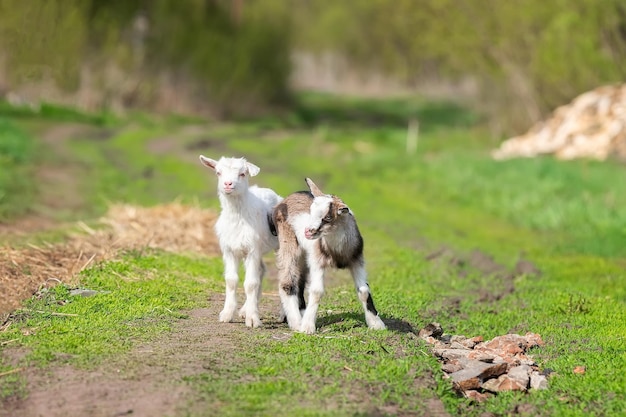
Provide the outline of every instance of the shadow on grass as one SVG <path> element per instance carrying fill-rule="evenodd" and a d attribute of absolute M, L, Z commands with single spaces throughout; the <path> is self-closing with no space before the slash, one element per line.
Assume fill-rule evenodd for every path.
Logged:
<path fill-rule="evenodd" d="M 331 314 L 320 317 L 318 317 L 317 324 L 318 329 L 333 325 L 340 328 L 342 330 L 346 330 L 359 327 L 366 327 L 366 325 L 363 313 L 339 313 L 335 314 Z M 387 327 L 388 330 L 400 333 L 416 333 L 412 324 L 403 320 L 383 315 L 381 318 Z"/>

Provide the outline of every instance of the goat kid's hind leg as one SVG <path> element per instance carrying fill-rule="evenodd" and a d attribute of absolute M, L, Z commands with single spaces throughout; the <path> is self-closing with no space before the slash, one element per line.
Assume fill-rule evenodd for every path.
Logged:
<path fill-rule="evenodd" d="M 303 255 L 302 250 L 299 246 L 296 236 L 291 226 L 282 218 L 283 214 L 279 213 L 276 223 L 279 240 L 279 245 L 276 255 L 276 265 L 278 269 L 278 289 L 281 301 L 282 311 L 289 326 L 293 330 L 299 330 L 302 320 L 302 316 L 299 307 L 298 294 L 300 277 L 302 273 L 300 269 Z"/>
<path fill-rule="evenodd" d="M 246 296 L 245 302 L 238 314 L 245 319 L 245 323 L 247 327 L 258 327 L 262 324 L 260 318 L 259 307 L 262 279 L 265 271 L 265 267 L 260 256 L 249 255 L 244 261 L 245 273 L 244 288 Z"/>
<path fill-rule="evenodd" d="M 225 285 L 226 283 L 224 308 L 219 315 L 219 322 L 231 322 L 233 318 L 237 306 L 236 291 L 239 279 L 238 274 L 238 269 L 239 259 L 230 252 L 224 252 L 223 257 L 224 269 Z"/>
<path fill-rule="evenodd" d="M 297 260 L 279 250 L 277 258 L 279 271 L 278 277 L 279 279 L 279 294 L 281 299 L 282 309 L 284 315 L 289 326 L 292 330 L 299 330 L 301 325 L 302 319 L 298 297 L 299 290 L 300 272 L 296 262 Z"/>
<path fill-rule="evenodd" d="M 298 290 L 297 292 L 300 315 L 303 315 L 306 308 L 306 303 L 304 298 L 304 294 L 306 283 L 306 279 L 300 277 L 298 286 Z M 281 307 L 278 321 L 282 323 L 287 323 L 287 316 L 281 302 Z"/>
<path fill-rule="evenodd" d="M 308 306 L 306 306 L 302 319 L 302 323 L 299 330 L 304 333 L 311 334 L 315 333 L 316 329 L 316 318 L 321 298 L 324 293 L 324 269 L 317 266 L 312 263 L 311 264 L 315 266 L 310 266 L 309 277 L 310 281 L 308 290 L 309 296 Z"/>
<path fill-rule="evenodd" d="M 361 301 L 365 312 L 365 319 L 366 323 L 370 329 L 381 330 L 386 328 L 385 324 L 379 316 L 374 304 L 367 281 L 367 274 L 363 263 L 362 261 L 352 267 L 351 271 L 359 300 Z"/>
<path fill-rule="evenodd" d="M 279 294 L 281 299 L 282 309 L 289 327 L 293 330 L 299 330 L 302 322 L 302 316 L 299 308 L 299 304 L 297 294 L 298 288 L 296 276 L 292 275 L 287 271 L 285 271 L 279 275 Z"/>

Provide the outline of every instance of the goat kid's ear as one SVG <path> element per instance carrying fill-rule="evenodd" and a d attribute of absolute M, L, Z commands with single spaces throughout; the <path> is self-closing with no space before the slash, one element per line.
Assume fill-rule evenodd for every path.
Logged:
<path fill-rule="evenodd" d="M 319 196 L 323 196 L 325 195 L 310 178 L 306 178 L 305 180 L 309 188 L 311 193 L 316 197 Z"/>
<path fill-rule="evenodd" d="M 246 166 L 250 175 L 251 176 L 255 176 L 260 172 L 260 168 L 257 166 L 251 163 L 246 161 Z"/>
<path fill-rule="evenodd" d="M 208 158 L 202 155 L 200 155 L 199 158 L 202 164 L 214 170 L 218 162 L 210 158 Z"/>
<path fill-rule="evenodd" d="M 348 206 L 343 205 L 338 208 L 338 215 L 347 214 L 349 213 L 351 215 L 353 214 L 351 210 L 350 210 Z"/>

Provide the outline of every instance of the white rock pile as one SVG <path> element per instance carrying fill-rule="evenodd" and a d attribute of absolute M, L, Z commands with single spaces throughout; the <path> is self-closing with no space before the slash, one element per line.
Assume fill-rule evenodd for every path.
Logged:
<path fill-rule="evenodd" d="M 418 333 L 421 338 L 432 345 L 434 354 L 440 359 L 445 375 L 452 380 L 454 388 L 468 398 L 480 402 L 499 392 L 506 391 L 527 391 L 531 389 L 541 390 L 548 388 L 548 381 L 545 373 L 540 372 L 538 366 L 531 357 L 527 355 L 528 349 L 544 344 L 539 334 L 529 333 L 523 336 L 516 334 L 509 334 L 497 337 L 489 341 L 484 341 L 482 336 L 469 338 L 456 335 L 444 335 L 441 326 L 437 323 L 431 323 Z"/>
<path fill-rule="evenodd" d="M 579 96 L 570 103 L 555 109 L 550 118 L 534 125 L 527 133 L 504 141 L 499 148 L 492 152 L 492 157 L 499 160 L 520 157 L 532 157 L 549 154 L 564 160 L 579 158 L 586 158 L 604 160 L 610 156 L 614 156 L 620 159 L 626 159 L 626 84 L 601 86 Z"/>

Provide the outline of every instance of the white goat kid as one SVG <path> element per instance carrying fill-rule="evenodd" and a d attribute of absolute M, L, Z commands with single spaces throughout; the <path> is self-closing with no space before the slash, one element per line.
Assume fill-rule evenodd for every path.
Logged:
<path fill-rule="evenodd" d="M 353 278 L 357 294 L 365 313 L 365 321 L 370 329 L 386 329 L 385 324 L 380 318 L 374 304 L 368 284 L 363 253 L 363 240 L 352 212 L 338 196 L 324 194 L 308 177 L 306 181 L 311 192 L 302 191 L 294 193 L 285 198 L 274 210 L 273 218 L 277 229 L 280 245 L 277 254 L 277 263 L 279 271 L 279 292 L 289 328 L 306 333 L 314 333 L 316 329 L 315 322 L 320 300 L 324 292 L 324 275 L 327 268 L 349 269 Z M 305 307 L 303 292 L 308 280 L 308 306 Z"/>
<path fill-rule="evenodd" d="M 259 303 L 262 279 L 265 272 L 265 266 L 262 259 L 263 255 L 278 248 L 278 242 L 271 218 L 273 207 L 283 199 L 272 190 L 249 185 L 249 177 L 256 176 L 261 169 L 243 158 L 230 158 L 222 157 L 217 161 L 201 155 L 200 160 L 204 165 L 214 170 L 218 178 L 218 194 L 221 206 L 221 212 L 215 227 L 223 257 L 226 288 L 224 307 L 219 316 L 219 322 L 231 322 L 237 306 L 236 291 L 239 279 L 238 274 L 239 263 L 243 261 L 245 272 L 244 287 L 246 298 L 245 302 L 239 313 L 248 327 L 257 327 L 262 324 L 259 315 Z"/>

